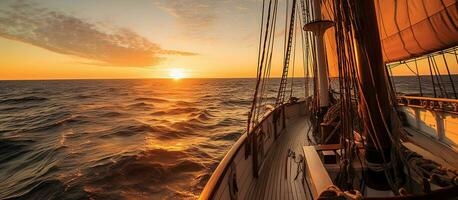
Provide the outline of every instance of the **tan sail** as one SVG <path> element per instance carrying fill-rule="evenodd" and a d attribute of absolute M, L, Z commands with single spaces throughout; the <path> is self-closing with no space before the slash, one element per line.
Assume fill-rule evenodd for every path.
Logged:
<path fill-rule="evenodd" d="M 386 62 L 391 62 L 398 61 L 420 56 L 440 50 L 452 47 L 458 44 L 458 11 L 457 0 L 375 0 L 381 39 L 384 53 L 384 58 Z"/>
<path fill-rule="evenodd" d="M 384 59 L 385 63 L 395 62 L 425 55 L 440 50 L 449 48 L 458 45 L 458 1 L 454 0 L 374 0 L 376 9 Z M 330 29 L 325 35 L 327 53 L 328 57 L 328 64 L 331 76 L 337 76 L 337 69 L 334 33 L 334 29 Z M 333 0 L 322 0 L 322 12 L 324 19 L 333 20 Z"/>

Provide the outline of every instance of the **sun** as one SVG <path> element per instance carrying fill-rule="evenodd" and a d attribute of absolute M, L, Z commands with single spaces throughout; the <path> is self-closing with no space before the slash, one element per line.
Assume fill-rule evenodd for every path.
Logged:
<path fill-rule="evenodd" d="M 169 70 L 169 77 L 176 80 L 181 79 L 186 77 L 186 76 L 183 69 L 177 68 L 173 68 Z"/>

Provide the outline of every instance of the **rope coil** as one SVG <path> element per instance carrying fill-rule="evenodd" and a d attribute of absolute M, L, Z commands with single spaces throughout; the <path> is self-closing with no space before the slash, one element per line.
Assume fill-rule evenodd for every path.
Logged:
<path fill-rule="evenodd" d="M 332 200 L 330 199 L 337 200 L 362 200 L 363 198 L 362 193 L 357 190 L 346 191 L 342 191 L 341 189 L 334 185 L 331 185 L 325 190 L 321 192 L 318 196 L 318 200 Z"/>

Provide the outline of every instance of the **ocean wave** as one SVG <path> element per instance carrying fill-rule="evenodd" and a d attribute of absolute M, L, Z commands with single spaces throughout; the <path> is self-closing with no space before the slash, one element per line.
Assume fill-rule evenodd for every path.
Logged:
<path fill-rule="evenodd" d="M 2 171 L 8 174 L 0 183 L 0 198 L 14 198 L 26 196 L 35 190 L 42 182 L 47 181 L 56 176 L 60 169 L 57 165 L 58 161 L 58 154 L 62 152 L 63 147 L 55 149 L 50 149 L 39 151 L 35 150 L 28 153 L 23 152 L 7 164 L 1 165 Z M 51 192 L 49 193 L 56 194 Z M 23 173 L 28 172 L 30 173 Z"/>
<path fill-rule="evenodd" d="M 106 111 L 108 112 L 104 112 L 104 113 L 99 115 L 99 116 L 104 118 L 106 117 L 108 118 L 119 117 L 123 115 L 123 113 L 116 111 Z"/>
<path fill-rule="evenodd" d="M 43 97 L 33 96 L 25 96 L 27 97 L 16 98 L 12 98 L 8 99 L 0 100 L 0 104 L 19 104 L 30 103 L 34 103 L 41 102 L 49 100 L 49 99 Z"/>
<path fill-rule="evenodd" d="M 211 112 L 209 110 L 205 109 L 197 113 L 190 113 L 189 116 L 192 117 L 196 117 L 200 120 L 205 121 L 207 121 L 215 117 L 215 115 L 211 114 Z"/>
<path fill-rule="evenodd" d="M 157 128 L 152 126 L 141 122 L 135 121 L 129 121 L 127 122 L 121 122 L 119 123 L 123 125 L 119 125 L 111 129 L 107 130 L 97 133 L 98 137 L 102 138 L 121 137 L 129 137 L 138 134 L 148 133 L 155 132 L 159 132 L 161 131 Z"/>
<path fill-rule="evenodd" d="M 212 117 L 211 115 L 204 113 L 202 113 L 197 116 L 197 117 L 199 120 L 206 121 L 210 120 Z"/>
<path fill-rule="evenodd" d="M 41 105 L 35 104 L 24 105 L 18 104 L 13 104 L 15 105 L 7 104 L 0 104 L 0 112 L 10 113 L 11 112 L 16 112 L 30 110 L 35 108 L 39 108 L 40 106 Z"/>
<path fill-rule="evenodd" d="M 172 128 L 168 126 L 158 125 L 160 126 L 156 126 L 156 127 L 158 131 L 153 134 L 155 134 L 154 136 L 159 139 L 162 140 L 171 140 L 183 138 L 189 135 L 188 134 L 186 131 L 182 131 L 175 129 Z"/>
<path fill-rule="evenodd" d="M 197 104 L 193 102 L 181 101 L 176 101 L 175 104 L 177 106 L 185 107 L 194 106 Z"/>
<path fill-rule="evenodd" d="M 65 190 L 65 186 L 61 181 L 57 180 L 46 180 L 48 181 L 38 182 L 32 189 L 28 191 L 26 191 L 19 195 L 6 197 L 6 199 L 12 200 L 15 199 L 62 199 L 64 196 Z"/>
<path fill-rule="evenodd" d="M 130 104 L 128 107 L 131 109 L 138 109 L 147 110 L 151 110 L 155 107 L 154 106 L 153 104 L 149 104 L 144 102 L 137 102 L 139 103 Z"/>
<path fill-rule="evenodd" d="M 89 99 L 94 98 L 99 96 L 99 94 L 78 94 L 80 95 L 76 95 L 74 98 L 81 100 L 84 99 Z"/>
<path fill-rule="evenodd" d="M 220 127 L 229 126 L 237 125 L 243 123 L 244 121 L 239 119 L 231 118 L 226 118 L 222 120 L 217 123 L 216 126 Z"/>
<path fill-rule="evenodd" d="M 164 111 L 156 111 L 154 112 L 153 112 L 149 115 L 156 116 L 162 116 L 168 113 Z"/>
<path fill-rule="evenodd" d="M 202 158 L 203 159 L 202 162 L 205 159 L 213 159 L 213 157 L 211 155 L 195 146 L 192 146 L 187 149 L 186 148 L 186 152 L 194 157 L 198 158 Z"/>
<path fill-rule="evenodd" d="M 169 101 L 164 99 L 159 98 L 147 97 L 138 97 L 140 98 L 136 98 L 134 101 L 150 102 L 153 103 L 165 103 Z"/>
<path fill-rule="evenodd" d="M 87 170 L 84 178 L 87 182 L 87 186 L 89 188 L 89 193 L 93 193 L 97 197 L 108 197 L 113 198 L 112 191 L 117 191 L 114 195 L 124 194 L 134 198 L 139 194 L 144 193 L 150 194 L 148 198 L 177 196 L 182 196 L 183 190 L 175 190 L 168 185 L 181 180 L 186 180 L 190 176 L 194 177 L 197 174 L 207 169 L 207 167 L 193 159 L 189 159 L 189 155 L 182 151 L 174 151 L 162 149 L 154 149 L 134 155 L 123 156 L 109 163 L 93 167 Z"/>
<path fill-rule="evenodd" d="M 27 120 L 30 124 L 30 126 L 21 130 L 31 132 L 46 131 L 59 128 L 60 128 L 66 125 L 71 125 L 69 126 L 85 124 L 90 122 L 91 118 L 87 117 L 88 116 L 76 115 L 71 115 L 70 113 L 66 112 L 60 112 L 58 113 L 54 113 L 49 115 L 44 119 L 37 117 L 36 118 Z"/>
<path fill-rule="evenodd" d="M 235 141 L 241 136 L 241 132 L 231 132 L 227 133 L 225 132 L 221 132 L 223 133 L 218 133 L 218 134 L 211 137 L 214 140 L 218 140 L 231 141 Z"/>
<path fill-rule="evenodd" d="M 188 136 L 191 135 L 195 135 L 195 131 L 205 129 L 207 126 L 201 121 L 197 119 L 192 119 L 185 121 L 181 121 L 173 123 L 170 127 L 183 132 L 186 132 Z"/>
<path fill-rule="evenodd" d="M 184 107 L 180 108 L 175 108 L 169 109 L 165 111 L 162 112 L 167 115 L 173 115 L 188 114 L 195 113 L 200 111 L 200 109 L 195 107 Z"/>
<path fill-rule="evenodd" d="M 234 105 L 238 106 L 245 105 L 250 105 L 251 103 L 251 101 L 247 99 L 228 99 L 230 100 L 226 100 L 221 103 L 224 105 L 230 106 Z"/>
<path fill-rule="evenodd" d="M 35 143 L 35 141 L 31 140 L 14 140 L 2 139 L 4 140 L 0 140 L 0 169 L 2 169 L 4 164 L 11 160 L 15 159 L 16 158 L 22 154 L 24 154 L 31 151 L 31 150 L 26 148 Z"/>
<path fill-rule="evenodd" d="M 181 173 L 194 172 L 199 171 L 205 169 L 205 166 L 198 162 L 190 160 L 184 160 L 182 161 L 181 161 L 177 164 L 174 165 L 168 170 L 172 173 Z"/>

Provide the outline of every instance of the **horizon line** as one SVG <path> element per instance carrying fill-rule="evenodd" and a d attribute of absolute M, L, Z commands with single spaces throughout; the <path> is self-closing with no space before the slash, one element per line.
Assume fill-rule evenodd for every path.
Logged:
<path fill-rule="evenodd" d="M 153 77 L 151 78 L 61 78 L 39 79 L 0 79 L 0 81 L 55 81 L 74 80 L 152 80 L 156 79 L 163 80 L 175 80 L 174 78 L 166 77 Z M 255 79 L 258 77 L 187 77 L 185 78 L 181 78 L 178 80 L 183 80 L 202 79 Z M 414 77 L 417 75 L 394 75 L 394 77 Z M 273 77 L 268 77 L 271 78 L 276 79 L 281 78 L 280 76 L 277 76 Z M 304 78 L 304 76 L 299 76 L 293 78 L 299 78 Z M 422 76 L 431 76 L 428 74 L 424 74 L 426 75 L 419 75 Z M 458 75 L 458 74 L 450 74 L 453 75 Z M 289 80 L 292 77 L 288 77 Z M 333 78 L 337 78 L 335 77 L 330 77 Z M 312 78 L 314 77 L 310 77 L 308 78 Z"/>

